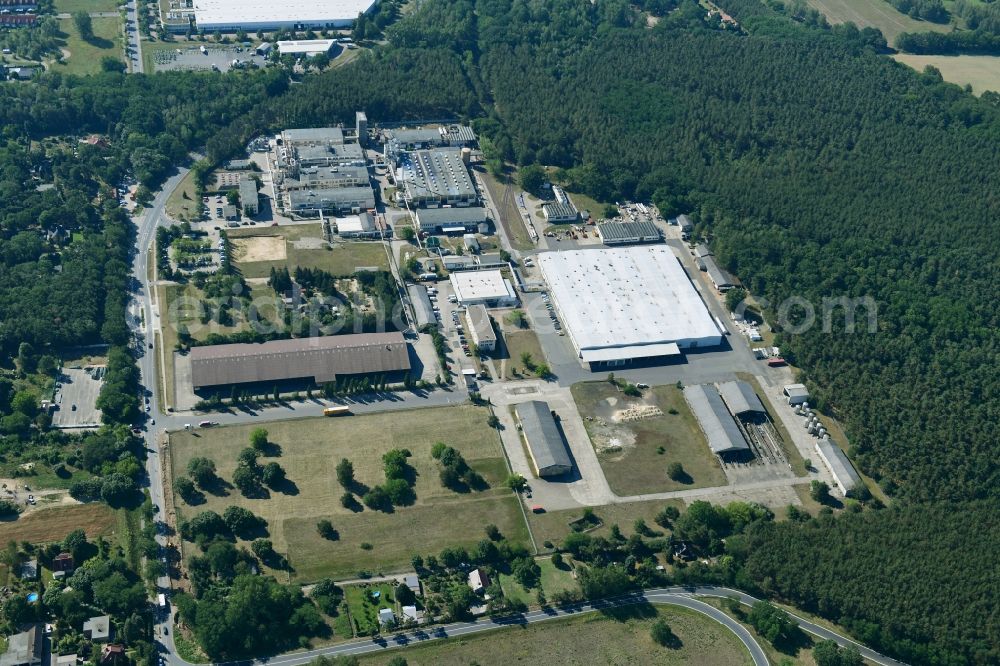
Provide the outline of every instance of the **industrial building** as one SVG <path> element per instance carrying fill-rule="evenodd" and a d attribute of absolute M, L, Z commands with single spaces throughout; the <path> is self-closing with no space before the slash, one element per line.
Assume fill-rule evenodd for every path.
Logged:
<path fill-rule="evenodd" d="M 485 306 L 478 304 L 467 307 L 466 318 L 469 325 L 469 330 L 472 341 L 475 343 L 480 351 L 491 352 L 495 350 L 497 342 L 497 337 L 491 319 Z"/>
<path fill-rule="evenodd" d="M 662 238 L 660 230 L 654 223 L 647 221 L 639 221 L 637 222 L 608 222 L 597 226 L 597 232 L 603 243 L 609 246 L 660 242 Z"/>
<path fill-rule="evenodd" d="M 432 207 L 441 205 L 470 206 L 478 203 L 479 199 L 461 152 L 455 149 L 442 148 L 431 150 L 423 150 L 401 153 L 398 162 L 396 180 L 401 189 L 403 198 L 411 207 Z"/>
<path fill-rule="evenodd" d="M 332 39 L 315 39 L 313 40 L 296 40 L 278 41 L 276 45 L 280 54 L 307 57 L 313 57 L 321 54 L 329 56 L 333 55 L 340 50 L 336 40 Z"/>
<path fill-rule="evenodd" d="M 359 213 L 375 207 L 374 193 L 371 187 L 343 187 L 312 190 L 291 191 L 287 193 L 288 210 L 293 213 L 301 215 L 317 215 L 321 212 L 326 213 Z"/>
<path fill-rule="evenodd" d="M 542 204 L 542 209 L 543 215 L 546 221 L 552 224 L 563 223 L 572 223 L 577 221 L 579 217 L 579 213 L 573 204 L 567 201 L 566 203 L 559 202 Z"/>
<path fill-rule="evenodd" d="M 442 263 L 447 271 L 457 271 L 474 270 L 477 266 L 474 258 L 470 256 L 460 255 L 446 255 L 442 257 Z"/>
<path fill-rule="evenodd" d="M 504 277 L 500 270 L 484 270 L 482 271 L 465 271 L 451 274 L 450 279 L 454 294 L 459 303 L 467 307 L 478 304 L 490 307 L 512 307 L 517 304 L 518 298 L 510 280 Z"/>
<path fill-rule="evenodd" d="M 387 153 L 391 153 L 395 151 L 414 150 L 427 148 L 448 146 L 453 147 L 469 146 L 476 142 L 476 136 L 471 127 L 463 125 L 449 125 L 434 128 L 398 129 L 385 129 L 385 137 Z"/>
<path fill-rule="evenodd" d="M 839 490 L 846 496 L 849 492 L 863 483 L 861 479 L 843 450 L 830 439 L 828 434 L 816 441 L 815 449 L 819 457 L 830 472 Z"/>
<path fill-rule="evenodd" d="M 457 233 L 474 232 L 487 221 L 486 209 L 479 206 L 470 206 L 457 208 L 422 208 L 415 211 L 418 226 L 422 232 L 433 233 Z"/>
<path fill-rule="evenodd" d="M 286 129 L 280 135 L 284 147 L 321 146 L 344 145 L 344 135 L 341 127 L 325 127 L 317 128 Z"/>
<path fill-rule="evenodd" d="M 313 167 L 301 168 L 291 174 L 291 176 L 280 181 L 281 188 L 286 191 L 292 191 L 308 189 L 323 189 L 341 187 L 353 187 L 369 185 L 370 181 L 367 166 L 341 166 Z"/>
<path fill-rule="evenodd" d="M 633 361 L 654 359 L 678 355 L 682 350 L 718 346 L 723 338 L 714 319 L 671 250 L 663 245 L 642 247 L 546 252 L 538 255 L 537 261 L 552 296 L 552 301 L 577 352 L 581 362 L 593 368 L 621 366 Z"/>
<path fill-rule="evenodd" d="M 430 300 L 426 287 L 420 285 L 412 284 L 407 287 L 410 302 L 413 307 L 417 328 L 427 325 L 431 325 L 436 323 L 436 319 L 433 311 L 433 305 Z"/>
<path fill-rule="evenodd" d="M 484 253 L 477 256 L 477 268 L 481 270 L 484 269 L 491 269 L 502 268 L 510 265 L 505 261 L 504 261 L 500 253 Z"/>
<path fill-rule="evenodd" d="M 539 477 L 561 476 L 573 470 L 573 464 L 561 433 L 546 402 L 536 400 L 515 405 L 514 410 L 518 425 L 526 443 L 533 463 Z"/>
<path fill-rule="evenodd" d="M 377 4 L 375 0 L 285 0 L 278 2 L 267 0 L 193 0 L 193 10 L 198 29 L 207 32 L 236 32 L 242 30 L 249 33 L 260 31 L 274 31 L 284 29 L 296 31 L 318 30 L 351 26 L 361 13 L 367 13 Z"/>
<path fill-rule="evenodd" d="M 683 237 L 687 235 L 693 230 L 693 223 L 686 214 L 682 214 L 677 217 L 675 221 Z"/>
<path fill-rule="evenodd" d="M 383 230 L 372 215 L 368 210 L 359 213 L 359 214 L 336 219 L 335 222 L 338 235 L 344 238 L 377 238 L 381 237 Z"/>
<path fill-rule="evenodd" d="M 723 293 L 737 286 L 736 280 L 726 271 L 719 266 L 715 259 L 714 255 L 708 255 L 701 259 L 704 265 L 704 269 L 708 274 L 714 285 L 719 292 Z"/>
<path fill-rule="evenodd" d="M 783 393 L 788 399 L 789 405 L 796 406 L 808 402 L 810 396 L 808 390 L 804 384 L 799 383 L 783 386 Z"/>
<path fill-rule="evenodd" d="M 353 166 L 365 166 L 366 162 L 364 151 L 360 145 L 355 143 L 348 144 L 314 145 L 306 145 L 286 147 L 279 152 L 278 169 L 289 170 L 292 175 L 298 170 L 312 167 Z"/>
<path fill-rule="evenodd" d="M 400 332 L 357 334 L 279 340 L 258 344 L 230 344 L 195 347 L 190 352 L 192 384 L 196 390 L 210 387 L 291 380 L 310 380 L 317 385 L 336 381 L 342 377 L 400 373 L 410 370 L 408 345 Z"/>
<path fill-rule="evenodd" d="M 766 414 L 766 410 L 750 384 L 744 381 L 730 381 L 717 384 L 718 391 L 732 415 L 738 417 L 743 415 Z"/>
<path fill-rule="evenodd" d="M 240 203 L 245 214 L 251 216 L 257 215 L 259 211 L 259 201 L 256 181 L 251 178 L 245 176 L 240 179 L 238 187 L 239 197 Z"/>
<path fill-rule="evenodd" d="M 683 392 L 686 400 L 697 420 L 713 453 L 718 455 L 741 454 L 750 452 L 749 446 L 738 425 L 726 407 L 718 391 L 713 386 L 697 384 L 684 387 Z"/>

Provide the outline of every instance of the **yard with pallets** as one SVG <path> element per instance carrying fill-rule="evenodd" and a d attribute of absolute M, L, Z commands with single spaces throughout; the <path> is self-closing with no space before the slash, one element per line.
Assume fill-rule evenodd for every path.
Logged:
<path fill-rule="evenodd" d="M 287 267 L 291 272 L 297 267 L 322 269 L 336 276 L 346 276 L 354 273 L 359 268 L 369 267 L 378 270 L 388 270 L 388 260 L 383 242 L 377 241 L 340 242 L 331 246 L 324 241 L 321 227 L 318 222 L 314 224 L 290 224 L 277 227 L 256 227 L 233 229 L 228 232 L 233 251 L 233 260 L 245 278 L 269 277 L 271 268 Z"/>
<path fill-rule="evenodd" d="M 728 666 L 749 665 L 753 663 L 747 650 L 732 632 L 714 620 L 692 610 L 668 606 L 638 605 L 583 614 L 570 618 L 529 625 L 519 625 L 477 635 L 450 639 L 410 647 L 399 653 L 411 666 L 464 666 L 474 663 L 483 666 L 508 666 L 512 664 L 545 664 L 549 666 L 593 664 L 724 664 Z M 665 620 L 679 642 L 670 647 L 661 646 L 651 638 L 651 626 L 659 618 Z M 394 652 L 380 653 L 361 659 L 362 664 L 385 665 L 397 656 Z"/>
<path fill-rule="evenodd" d="M 194 507 L 176 497 L 179 515 L 188 518 L 207 508 L 222 514 L 227 506 L 235 504 L 249 509 L 267 521 L 269 536 L 278 552 L 288 555 L 294 580 L 306 582 L 325 577 L 354 578 L 359 572 L 386 573 L 408 570 L 412 555 L 436 554 L 447 546 L 474 546 L 481 538 L 483 525 L 494 523 L 510 540 L 528 544 L 526 527 L 515 496 L 501 484 L 508 474 L 497 436 L 486 424 L 488 410 L 470 405 L 334 418 L 313 418 L 264 424 L 281 455 L 260 458 L 260 465 L 275 460 L 286 470 L 289 483 L 281 492 L 273 490 L 264 499 L 248 499 L 232 487 L 217 494 L 205 493 L 205 502 Z M 416 501 L 412 506 L 398 506 L 390 513 L 357 507 L 355 511 L 341 506 L 344 489 L 337 483 L 336 466 L 343 457 L 351 460 L 360 490 L 384 483 L 382 455 L 393 448 L 408 448 L 413 455 L 408 461 L 414 470 Z M 172 433 L 170 442 L 173 476 L 183 475 L 191 457 L 207 456 L 216 463 L 220 478 L 231 481 L 238 453 L 249 445 L 249 434 L 256 424 Z M 440 441 L 460 451 L 470 467 L 481 474 L 490 486 L 487 490 L 459 493 L 441 486 L 438 462 L 431 457 L 431 446 Z M 318 535 L 317 521 L 328 518 L 340 537 L 333 542 Z"/>
<path fill-rule="evenodd" d="M 610 487 L 616 494 L 626 496 L 648 493 L 727 485 L 726 477 L 717 459 L 712 453 L 679 388 L 672 385 L 643 390 L 641 396 L 631 397 L 609 381 L 574 384 L 572 392 Z M 676 462 L 682 464 L 685 477 L 677 481 L 667 475 L 668 464 Z"/>

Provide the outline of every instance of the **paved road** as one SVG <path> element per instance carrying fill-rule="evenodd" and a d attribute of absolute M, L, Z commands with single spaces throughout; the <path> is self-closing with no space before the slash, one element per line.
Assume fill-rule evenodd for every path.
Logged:
<path fill-rule="evenodd" d="M 142 54 L 141 38 L 139 29 L 137 7 L 137 0 L 127 0 L 126 7 L 125 30 L 127 38 L 127 42 L 130 47 L 131 53 L 128 60 L 129 67 L 129 71 L 133 73 L 144 73 L 144 68 Z M 165 188 L 161 191 L 168 193 L 174 188 Z"/>

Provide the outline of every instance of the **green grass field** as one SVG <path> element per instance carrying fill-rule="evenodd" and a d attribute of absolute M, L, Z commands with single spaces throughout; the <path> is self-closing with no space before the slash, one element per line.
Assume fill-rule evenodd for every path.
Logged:
<path fill-rule="evenodd" d="M 279 227 L 259 227 L 234 229 L 229 232 L 229 237 L 235 244 L 234 258 L 244 277 L 249 278 L 268 277 L 272 267 L 287 267 L 292 270 L 296 266 L 321 269 L 338 276 L 349 276 L 359 267 L 373 267 L 379 270 L 388 270 L 388 259 L 382 242 L 359 242 L 337 243 L 332 247 L 320 246 L 322 239 L 321 225 L 317 224 L 287 225 Z M 284 256 L 264 256 L 253 251 L 251 240 L 240 244 L 239 239 L 250 239 L 254 237 L 272 237 L 279 236 L 284 239 Z M 310 242 L 316 247 L 305 248 L 296 246 L 296 242 L 305 239 L 317 239 Z"/>
<path fill-rule="evenodd" d="M 883 0 L 807 0 L 808 5 L 820 11 L 833 24 L 853 22 L 860 28 L 871 26 L 880 29 L 890 45 L 894 44 L 896 37 L 902 32 L 924 32 L 928 31 L 947 32 L 951 31 L 951 26 L 946 24 L 938 24 L 915 19 L 901 13 Z"/>
<path fill-rule="evenodd" d="M 629 398 L 608 382 L 588 382 L 573 385 L 572 392 L 592 442 L 598 451 L 598 456 L 608 482 L 614 492 L 624 496 L 689 488 L 722 486 L 726 484 L 726 478 L 716 458 L 711 452 L 679 389 L 674 386 L 660 386 L 646 391 L 641 398 Z M 657 406 L 664 414 L 629 423 L 613 423 L 612 414 L 620 410 L 641 405 Z M 670 462 L 680 462 L 690 478 L 687 482 L 674 481 L 667 476 L 666 469 Z M 617 451 L 602 451 L 605 447 L 616 442 L 622 447 Z M 657 453 L 660 446 L 665 452 Z"/>
<path fill-rule="evenodd" d="M 634 532 L 633 526 L 636 519 L 642 518 L 652 530 L 663 531 L 654 521 L 655 516 L 667 506 L 674 506 L 683 512 L 686 504 L 681 500 L 620 503 L 594 507 L 594 513 L 601 521 L 601 526 L 588 532 L 590 535 L 609 537 L 612 524 L 618 524 L 623 535 L 628 536 Z M 544 544 L 549 542 L 558 547 L 571 531 L 570 523 L 582 517 L 582 509 L 570 509 L 559 511 L 549 511 L 539 514 L 529 513 L 528 518 L 535 541 L 541 550 L 549 550 Z"/>
<path fill-rule="evenodd" d="M 379 628 L 378 611 L 384 608 L 390 608 L 398 617 L 399 611 L 395 603 L 393 586 L 387 583 L 379 583 L 381 584 L 349 586 L 344 589 L 351 620 L 356 628 L 358 635 L 371 635 L 377 632 Z"/>
<path fill-rule="evenodd" d="M 68 74 L 84 75 L 100 72 L 102 59 L 109 56 L 121 61 L 123 51 L 120 20 L 116 18 L 94 18 L 91 25 L 96 39 L 90 42 L 82 40 L 73 19 L 59 19 L 59 29 L 65 36 L 65 49 L 70 52 L 63 64 L 53 64 L 52 70 Z"/>
<path fill-rule="evenodd" d="M 564 564 L 563 568 L 557 568 L 552 562 L 548 555 L 535 559 L 541 570 L 541 588 L 549 599 L 557 592 L 563 591 L 578 590 L 578 585 L 572 574 L 570 565 Z M 529 606 L 537 605 L 537 589 L 526 589 L 509 574 L 501 574 L 499 578 L 505 596 L 511 599 L 518 600 Z"/>
<path fill-rule="evenodd" d="M 166 211 L 167 215 L 177 221 L 187 220 L 192 221 L 199 219 L 201 213 L 200 200 L 196 195 L 194 177 L 193 172 L 189 172 L 182 179 L 178 185 L 169 196 L 166 205 Z"/>
<path fill-rule="evenodd" d="M 717 622 L 694 611 L 670 606 L 634 606 L 520 627 L 513 627 L 480 635 L 446 640 L 410 647 L 398 653 L 412 666 L 466 666 L 474 663 L 483 666 L 508 666 L 512 664 L 544 664 L 548 666 L 614 664 L 656 664 L 661 666 L 679 664 L 721 664 L 736 666 L 753 663 L 749 654 L 734 634 Z M 681 644 L 676 648 L 663 647 L 652 641 L 649 628 L 657 618 L 664 618 Z M 363 664 L 387 664 L 397 654 L 390 652 L 361 658 Z"/>
<path fill-rule="evenodd" d="M 55 13 L 72 13 L 78 11 L 86 11 L 90 13 L 103 12 L 113 12 L 117 10 L 120 3 L 116 0 L 54 0 Z"/>
<path fill-rule="evenodd" d="M 896 61 L 906 64 L 920 72 L 928 65 L 936 66 L 946 81 L 962 85 L 970 84 L 975 94 L 980 94 L 988 90 L 1000 92 L 1000 56 L 961 55 L 957 56 L 897 54 L 892 56 Z"/>
<path fill-rule="evenodd" d="M 247 499 L 234 489 L 221 496 L 206 494 L 206 503 L 191 507 L 177 497 L 178 512 L 187 517 L 207 508 L 222 513 L 229 504 L 243 505 L 267 520 L 271 539 L 279 552 L 287 554 L 294 569 L 292 578 L 304 582 L 325 577 L 348 578 L 362 571 L 386 573 L 407 570 L 412 554 L 436 554 L 447 545 L 472 546 L 483 537 L 482 526 L 493 522 L 511 540 L 527 543 L 526 527 L 515 497 L 500 485 L 507 473 L 496 434 L 486 427 L 487 410 L 478 407 L 461 406 L 397 412 L 390 419 L 383 415 L 361 415 L 338 419 L 307 419 L 266 424 L 272 442 L 281 447 L 281 456 L 275 458 L 285 469 L 292 485 L 283 492 L 272 491 L 268 499 Z M 396 447 L 410 448 L 415 476 L 416 504 L 385 513 L 365 509 L 356 513 L 341 506 L 340 498 L 344 491 L 336 480 L 335 467 L 343 456 L 352 461 L 357 481 L 370 487 L 384 482 L 381 454 Z M 190 458 L 206 454 L 216 462 L 221 478 L 231 480 L 237 454 L 248 445 L 251 425 L 171 434 L 171 460 L 174 477 L 183 473 Z M 441 486 L 437 462 L 430 457 L 430 448 L 437 440 L 455 447 L 492 487 L 482 492 L 459 494 Z M 317 520 L 329 518 L 341 537 L 336 541 L 323 540 L 316 531 Z M 374 547 L 370 550 L 360 548 L 365 541 Z"/>
<path fill-rule="evenodd" d="M 521 357 L 524 352 L 531 354 L 534 363 L 539 364 L 547 362 L 536 334 L 530 330 L 519 330 L 517 331 L 502 331 L 500 344 L 494 358 L 505 360 L 505 369 L 504 376 L 508 379 L 534 375 L 523 365 Z"/>

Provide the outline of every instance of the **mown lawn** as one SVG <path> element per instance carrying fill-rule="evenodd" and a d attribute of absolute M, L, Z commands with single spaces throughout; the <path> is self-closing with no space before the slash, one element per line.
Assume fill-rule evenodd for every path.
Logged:
<path fill-rule="evenodd" d="M 65 36 L 65 48 L 70 54 L 63 64 L 54 64 L 52 70 L 68 74 L 84 75 L 100 72 L 102 59 L 109 56 L 119 60 L 123 58 L 121 28 L 121 21 L 117 18 L 92 18 L 92 27 L 95 38 L 89 42 L 82 39 L 73 19 L 59 19 L 59 29 Z"/>
<path fill-rule="evenodd" d="M 408 570 L 412 554 L 435 554 L 448 545 L 474 546 L 483 536 L 482 526 L 494 522 L 509 539 L 527 544 L 526 528 L 514 495 L 500 486 L 507 473 L 496 434 L 486 426 L 487 409 L 468 405 L 326 419 L 320 418 L 268 423 L 269 437 L 281 454 L 261 459 L 261 465 L 274 459 L 287 471 L 288 486 L 262 499 L 247 499 L 234 488 L 206 494 L 204 504 L 189 506 L 177 497 L 178 512 L 186 518 L 208 508 L 221 514 L 230 503 L 245 506 L 265 519 L 276 549 L 290 558 L 293 579 L 305 582 L 325 577 L 349 578 L 363 571 L 387 573 Z M 343 457 L 353 462 L 359 492 L 384 481 L 381 456 L 393 447 L 410 449 L 417 501 L 411 506 L 399 506 L 391 514 L 367 509 L 355 511 L 342 507 L 341 498 L 345 491 L 336 480 L 336 466 Z M 184 474 L 188 461 L 197 455 L 213 458 L 223 479 L 231 480 L 238 453 L 249 444 L 250 425 L 171 434 L 173 478 Z M 438 462 L 430 457 L 431 446 L 438 440 L 456 448 L 491 486 L 482 492 L 457 493 L 440 485 Z M 315 524 L 326 517 L 340 534 L 336 542 L 320 538 Z M 362 549 L 361 543 L 371 544 L 371 549 Z"/>

